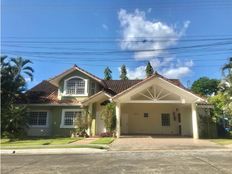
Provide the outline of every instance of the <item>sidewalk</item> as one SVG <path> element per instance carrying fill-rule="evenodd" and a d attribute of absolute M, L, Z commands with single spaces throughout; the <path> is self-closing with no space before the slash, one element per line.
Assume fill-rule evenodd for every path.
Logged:
<path fill-rule="evenodd" d="M 52 148 L 50 149 L 14 149 L 8 150 L 10 149 L 4 150 L 6 149 L 2 150 L 1 148 L 1 155 L 4 154 L 4 155 L 17 154 L 50 154 L 74 154 L 97 153 L 103 153 L 107 151 L 108 150 L 103 149 L 89 148 L 56 148 Z"/>
<path fill-rule="evenodd" d="M 69 144 L 71 145 L 86 145 L 90 144 L 90 143 L 95 141 L 99 139 L 100 138 L 84 138 L 84 139 L 77 141 L 76 141 L 72 143 Z"/>

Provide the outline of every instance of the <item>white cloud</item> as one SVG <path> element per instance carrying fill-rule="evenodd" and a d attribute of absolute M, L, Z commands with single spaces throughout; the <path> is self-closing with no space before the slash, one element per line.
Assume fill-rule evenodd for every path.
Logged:
<path fill-rule="evenodd" d="M 183 26 L 179 31 L 174 27 L 163 22 L 155 20 L 148 20 L 144 11 L 141 11 L 137 9 L 132 13 L 128 13 L 126 10 L 122 9 L 118 13 L 118 18 L 120 23 L 122 35 L 122 40 L 120 46 L 122 50 L 127 50 L 134 51 L 134 59 L 140 61 L 149 60 L 154 69 L 159 72 L 162 72 L 164 76 L 168 76 L 170 78 L 180 78 L 186 75 L 191 72 L 190 66 L 194 65 L 192 61 L 185 61 L 176 59 L 168 54 L 168 48 L 175 46 L 180 38 L 184 35 L 187 28 L 189 27 L 190 21 L 186 21 Z M 132 79 L 137 78 L 141 78 L 145 77 L 145 66 L 140 66 L 132 70 L 128 68 L 128 77 Z M 150 13 L 152 9 L 148 9 L 146 13 Z M 159 58 L 162 56 L 163 58 Z"/>
<path fill-rule="evenodd" d="M 106 24 L 102 24 L 102 28 L 106 30 L 110 29 L 109 28 Z"/>
<path fill-rule="evenodd" d="M 170 78 L 174 78 L 179 79 L 184 76 L 185 76 L 191 72 L 190 67 L 179 67 L 175 68 L 172 68 L 168 69 L 162 73 L 165 77 Z"/>
<path fill-rule="evenodd" d="M 150 21 L 146 19 L 145 12 L 136 9 L 134 13 L 127 13 L 127 10 L 121 9 L 118 14 L 119 19 L 122 31 L 122 37 L 121 48 L 124 50 L 141 50 L 133 55 L 138 60 L 148 60 L 157 56 L 161 55 L 165 49 L 176 44 L 176 43 L 183 34 L 187 27 L 188 29 L 189 21 L 185 22 L 184 26 L 179 33 L 173 27 L 159 21 Z M 151 50 L 149 51 L 140 51 L 142 50 Z"/>
<path fill-rule="evenodd" d="M 133 70 L 132 70 L 128 68 L 127 69 L 127 75 L 129 79 L 142 79 L 146 77 L 146 73 L 145 72 L 146 66 L 140 66 L 138 67 Z"/>

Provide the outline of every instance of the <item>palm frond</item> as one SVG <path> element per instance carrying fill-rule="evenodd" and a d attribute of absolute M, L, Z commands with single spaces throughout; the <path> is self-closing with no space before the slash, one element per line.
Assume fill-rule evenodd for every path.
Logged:
<path fill-rule="evenodd" d="M 13 62 L 17 67 L 19 63 L 20 62 L 16 59 L 18 58 L 11 58 L 11 62 Z"/>
<path fill-rule="evenodd" d="M 33 74 L 31 72 L 25 71 L 24 72 L 28 77 L 29 75 L 30 80 L 33 81 Z"/>
<path fill-rule="evenodd" d="M 26 64 L 31 63 L 32 63 L 30 60 L 26 59 L 22 61 L 22 66 L 23 68 Z"/>
<path fill-rule="evenodd" d="M 225 64 L 222 68 L 222 72 L 223 76 L 226 76 L 226 73 L 224 73 L 228 70 L 229 75 L 228 73 L 229 76 L 232 71 L 232 56 L 229 60 L 229 63 Z"/>
<path fill-rule="evenodd" d="M 23 70 L 27 70 L 31 72 L 34 72 L 34 69 L 32 67 L 28 66 L 24 67 L 23 66 Z"/>
<path fill-rule="evenodd" d="M 2 56 L 1 57 L 1 68 L 9 65 L 9 62 L 5 62 L 5 61 L 7 58 L 8 57 L 4 55 Z"/>

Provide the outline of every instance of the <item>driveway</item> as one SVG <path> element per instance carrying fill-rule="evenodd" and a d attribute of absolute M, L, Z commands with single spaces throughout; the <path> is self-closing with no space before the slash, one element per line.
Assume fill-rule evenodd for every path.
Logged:
<path fill-rule="evenodd" d="M 120 138 L 115 140 L 112 144 L 110 148 L 110 150 L 115 151 L 131 151 L 152 150 L 183 150 L 204 149 L 216 149 L 225 148 L 225 147 L 214 143 L 208 140 L 196 140 L 192 138 L 173 137 L 169 137 L 165 136 L 166 137 L 156 136 L 124 136 Z"/>

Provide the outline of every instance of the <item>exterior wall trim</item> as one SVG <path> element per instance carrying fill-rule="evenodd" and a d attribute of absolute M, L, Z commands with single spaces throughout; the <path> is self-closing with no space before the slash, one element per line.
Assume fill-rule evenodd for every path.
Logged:
<path fill-rule="evenodd" d="M 64 89 L 63 93 L 60 94 L 63 96 L 72 96 L 76 97 L 81 96 L 88 96 L 88 79 L 85 79 L 79 76 L 71 76 L 73 77 L 69 77 L 69 78 L 64 80 Z M 85 84 L 85 89 L 84 94 L 77 94 L 79 95 L 75 94 L 74 95 L 72 94 L 68 94 L 66 93 L 67 85 L 67 81 L 73 79 L 74 78 L 78 78 L 84 80 Z"/>

